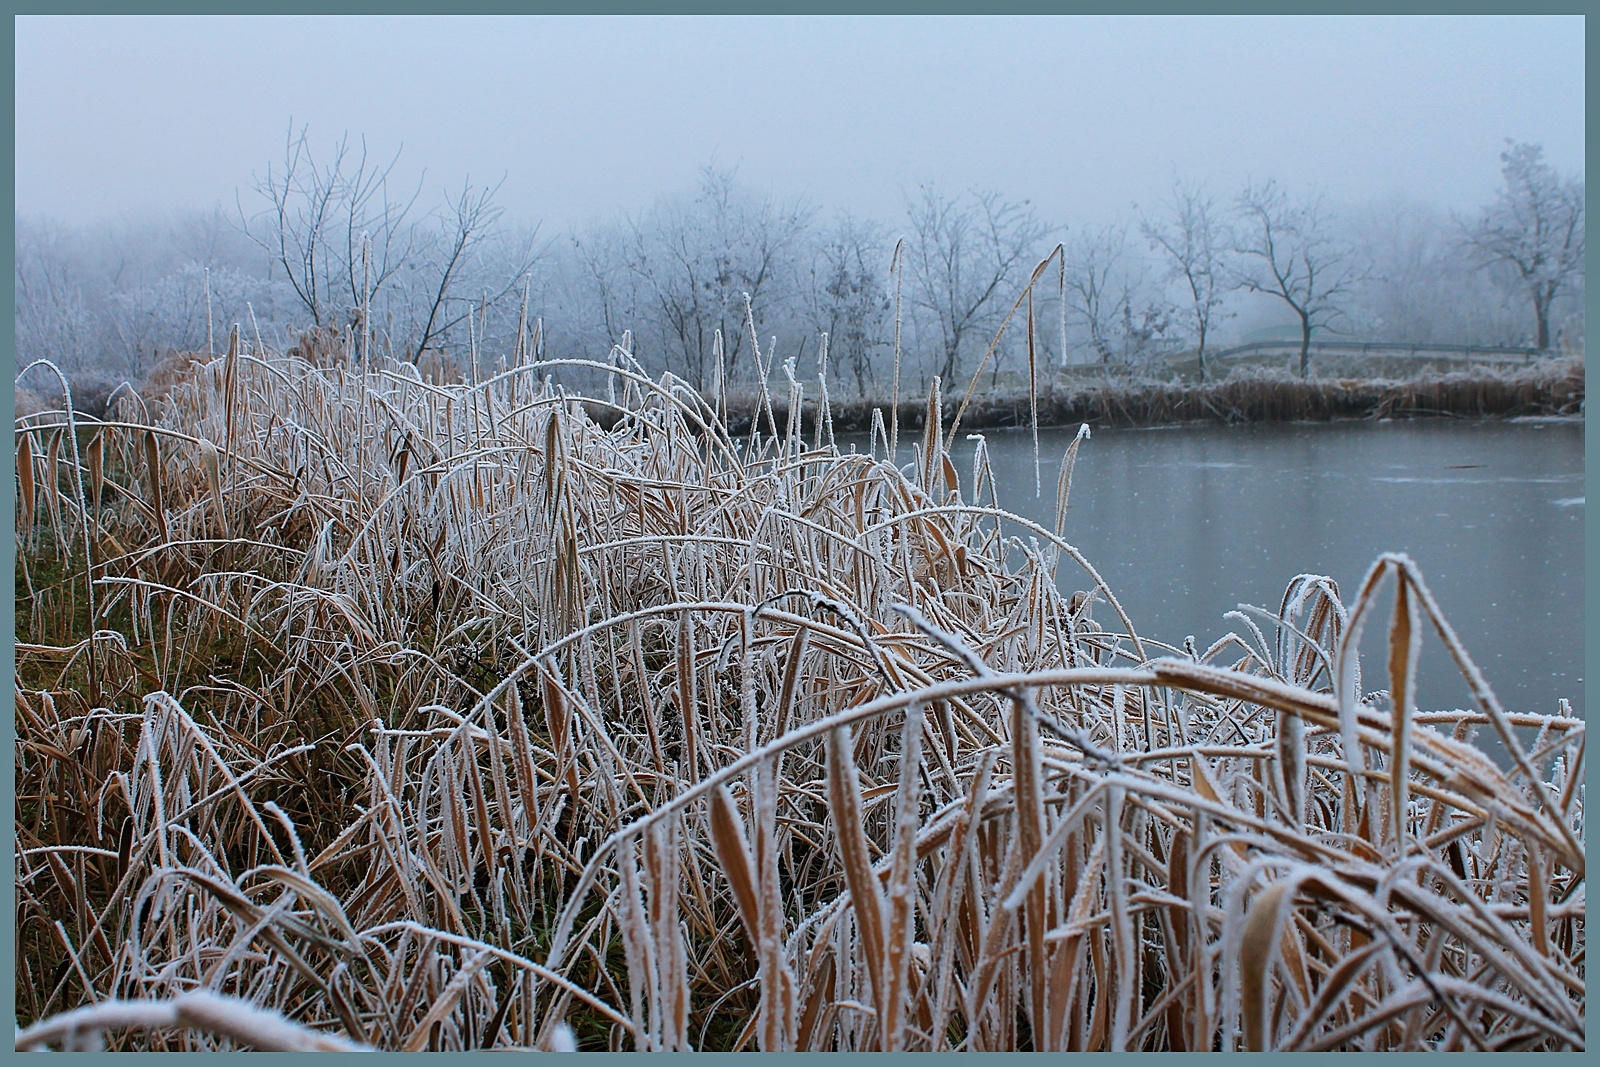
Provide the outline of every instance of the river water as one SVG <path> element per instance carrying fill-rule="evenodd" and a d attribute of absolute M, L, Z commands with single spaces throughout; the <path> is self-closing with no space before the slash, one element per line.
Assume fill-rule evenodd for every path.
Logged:
<path fill-rule="evenodd" d="M 1084 553 L 1122 603 L 1140 634 L 1181 647 L 1189 634 L 1201 649 L 1242 624 L 1222 616 L 1244 602 L 1275 612 L 1291 579 L 1306 572 L 1332 577 L 1348 605 L 1372 561 L 1383 551 L 1405 551 L 1416 561 L 1444 614 L 1508 710 L 1553 714 L 1562 696 L 1582 715 L 1584 535 L 1583 423 L 1564 420 L 1418 420 L 1097 430 L 1080 447 L 1063 535 Z M 1056 474 L 1072 431 L 1040 431 L 1043 492 L 1035 497 L 1032 441 L 1026 430 L 986 433 L 1002 507 L 1050 527 L 1054 519 Z M 1416 701 L 1422 709 L 1472 707 L 1471 694 L 1430 625 L 1425 627 Z M 1366 688 L 1387 688 L 1385 648 L 1393 584 L 1389 584 L 1362 640 Z M 969 492 L 973 441 L 958 441 L 952 456 Z M 1060 579 L 1064 589 L 1089 588 L 1087 576 L 1064 560 Z M 1095 615 L 1105 626 L 1115 613 L 1103 607 Z"/>

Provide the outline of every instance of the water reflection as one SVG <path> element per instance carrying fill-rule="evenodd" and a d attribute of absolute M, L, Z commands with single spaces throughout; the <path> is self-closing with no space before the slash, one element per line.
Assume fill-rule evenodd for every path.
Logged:
<path fill-rule="evenodd" d="M 1552 713 L 1563 696 L 1582 714 L 1584 528 L 1583 425 L 1568 421 L 1396 421 L 1097 431 L 1080 448 L 1064 533 L 1103 575 L 1142 634 L 1180 647 L 1188 634 L 1202 647 L 1240 625 L 1222 617 L 1242 601 L 1275 611 L 1291 579 L 1306 572 L 1334 577 L 1348 602 L 1371 562 L 1383 551 L 1406 551 L 1416 560 L 1448 619 L 1508 709 Z M 1053 522 L 1055 473 L 1072 432 L 1041 431 L 1045 490 L 1035 498 L 1031 441 L 1025 430 L 987 433 L 1002 506 L 1048 526 Z M 1431 630 L 1424 641 L 1417 696 L 1423 708 L 1471 707 L 1470 692 Z M 1389 617 L 1387 603 L 1362 640 L 1369 688 L 1386 688 L 1382 652 Z M 967 483 L 972 442 L 961 442 L 954 458 Z M 1083 588 L 1088 581 L 1063 565 L 1063 588 Z"/>

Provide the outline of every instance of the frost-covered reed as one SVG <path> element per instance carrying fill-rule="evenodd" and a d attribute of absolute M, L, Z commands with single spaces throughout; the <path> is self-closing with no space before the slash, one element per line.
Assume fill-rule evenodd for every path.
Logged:
<path fill-rule="evenodd" d="M 1175 649 L 1139 632 L 1062 524 L 1076 442 L 1062 464 L 1054 529 L 1007 514 L 985 458 L 942 424 L 936 396 L 906 468 L 886 462 L 887 432 L 854 454 L 763 406 L 749 433 L 732 436 L 713 405 L 673 378 L 651 380 L 620 347 L 604 360 L 535 361 L 527 344 L 479 384 L 434 385 L 412 368 L 336 351 L 320 365 L 251 348 L 235 334 L 226 355 L 174 373 L 160 401 L 121 389 L 104 424 L 43 412 L 18 421 L 17 1021 L 39 1040 L 83 1029 L 43 1021 L 77 1009 L 118 1049 L 218 1049 L 251 1044 L 253 1032 L 192 1009 L 235 1001 L 259 1010 L 281 1038 L 411 1050 L 538 1046 L 631 1049 L 1577 1049 L 1585 1045 L 1583 722 L 1500 705 L 1405 556 L 1383 556 L 1349 599 L 1325 577 L 1297 577 L 1270 622 L 1235 613 L 1209 648 Z M 1441 640 L 1473 687 L 1473 710 L 1417 710 L 1411 684 L 1421 640 Z M 1358 664 L 1357 637 L 1390 614 L 1387 662 Z"/>

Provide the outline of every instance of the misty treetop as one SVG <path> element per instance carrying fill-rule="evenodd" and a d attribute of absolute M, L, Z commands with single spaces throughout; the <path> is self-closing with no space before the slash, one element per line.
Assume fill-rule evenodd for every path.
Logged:
<path fill-rule="evenodd" d="M 1280 329 L 1300 341 L 1302 374 L 1311 339 L 1581 348 L 1583 333 L 1584 178 L 1555 173 L 1538 146 L 1506 142 L 1502 188 L 1477 217 L 1456 217 L 1401 198 L 1339 214 L 1320 196 L 1263 179 L 1230 191 L 1176 177 L 1169 197 L 1111 221 L 1042 218 L 1030 202 L 993 189 L 949 189 L 931 182 L 906 191 L 902 217 L 876 220 L 747 187 L 734 170 L 705 167 L 692 185 L 635 214 L 621 213 L 560 234 L 506 218 L 495 197 L 499 187 L 465 177 L 436 199 L 394 180 L 397 153 L 380 156 L 348 137 L 320 150 L 303 131 L 286 139 L 281 156 L 248 178 L 232 210 L 75 228 L 19 216 L 16 231 L 16 340 L 19 365 L 47 356 L 79 376 L 138 379 L 169 351 L 211 351 L 233 326 L 284 351 L 311 328 L 337 338 L 369 326 L 371 351 L 465 375 L 514 350 L 522 325 L 540 319 L 539 342 L 547 356 L 591 356 L 623 341 L 652 373 L 670 371 L 701 387 L 750 385 L 759 371 L 790 359 L 811 375 L 826 335 L 830 377 L 859 396 L 886 396 L 897 339 L 906 386 L 971 377 L 1036 265 L 1060 243 L 1065 253 L 1035 287 L 1036 354 L 1050 366 L 1084 364 L 1166 378 L 1169 356 L 1197 357 L 1202 377 L 1218 348 Z M 1010 329 L 987 363 L 984 386 L 1002 388 L 1026 370 L 1027 330 Z"/>
<path fill-rule="evenodd" d="M 1536 326 L 1535 347 L 1549 347 L 1551 316 L 1557 297 L 1582 287 L 1585 249 L 1585 182 L 1580 178 L 1559 175 L 1543 160 L 1540 146 L 1508 142 L 1508 148 L 1502 155 L 1504 184 L 1493 203 L 1483 210 L 1482 216 L 1465 227 L 1468 247 L 1482 266 L 1513 272 L 1532 300 Z"/>

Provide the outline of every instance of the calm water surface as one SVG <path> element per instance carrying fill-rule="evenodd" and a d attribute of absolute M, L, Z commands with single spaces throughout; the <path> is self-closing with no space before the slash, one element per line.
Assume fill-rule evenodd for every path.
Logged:
<path fill-rule="evenodd" d="M 1417 562 L 1442 611 L 1509 709 L 1551 714 L 1562 696 L 1582 715 L 1584 531 L 1583 424 L 1570 421 L 1446 421 L 1442 420 L 1097 430 L 1079 449 L 1064 534 L 1102 574 L 1142 635 L 1179 646 L 1192 634 L 1200 648 L 1241 625 L 1222 616 L 1243 602 L 1275 611 L 1290 580 L 1306 572 L 1332 577 L 1348 604 L 1372 560 L 1383 551 L 1405 551 Z M 1054 516 L 1056 474 L 1071 431 L 1041 431 L 1044 493 L 1036 499 L 1029 433 L 1002 430 L 986 434 L 1002 506 L 1050 527 Z M 1430 626 L 1425 632 L 1418 687 L 1420 708 L 1472 707 L 1470 693 Z M 1390 590 L 1363 636 L 1367 688 L 1387 688 L 1384 649 L 1392 596 Z M 953 458 L 968 490 L 973 441 L 958 441 Z M 1062 588 L 1088 588 L 1087 576 L 1062 563 Z"/>

